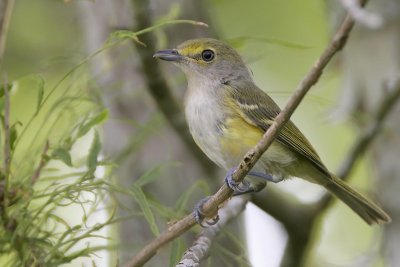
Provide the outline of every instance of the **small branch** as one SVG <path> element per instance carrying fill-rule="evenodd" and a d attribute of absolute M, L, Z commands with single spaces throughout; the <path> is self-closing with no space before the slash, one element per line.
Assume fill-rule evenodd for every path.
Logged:
<path fill-rule="evenodd" d="M 200 263 L 208 257 L 210 253 L 210 249 L 214 240 L 221 231 L 228 223 L 239 215 L 244 209 L 248 201 L 248 196 L 243 196 L 241 197 L 236 197 L 232 199 L 224 206 L 219 210 L 220 219 L 217 224 L 203 229 L 194 242 L 192 246 L 187 249 L 183 256 L 181 260 L 175 267 L 198 267 Z"/>
<path fill-rule="evenodd" d="M 356 22 L 360 23 L 360 24 L 369 28 L 376 29 L 382 26 L 384 22 L 383 18 L 379 15 L 374 13 L 369 12 L 363 8 L 362 7 L 358 0 L 338 0 L 341 4 L 353 18 Z"/>
<path fill-rule="evenodd" d="M 4 86 L 3 84 L 4 90 L 4 133 L 4 180 L 0 182 L 0 206 L 1 204 L 0 211 L 2 220 L 7 221 L 7 209 L 9 205 L 9 200 L 10 182 L 9 184 L 10 176 L 10 160 L 11 156 L 10 139 L 10 98 L 8 88 L 8 81 L 7 76 L 8 75 L 4 74 L 3 78 Z"/>
<path fill-rule="evenodd" d="M 8 193 L 10 188 L 10 184 L 9 182 L 10 178 L 11 160 L 11 145 L 10 138 L 11 134 L 10 127 L 10 103 L 9 86 L 7 76 L 8 75 L 4 74 L 3 78 L 4 86 L 3 84 L 4 90 L 4 146 L 4 163 L 3 161 L 4 167 L 4 192 L 2 192 L 4 209 L 5 211 L 8 204 Z"/>
<path fill-rule="evenodd" d="M 4 136 L 5 134 L 4 141 L 4 169 L 6 178 L 6 182 L 8 181 L 7 177 L 9 176 L 10 164 L 10 152 L 11 154 L 10 140 L 10 99 L 8 87 L 9 86 L 7 76 L 5 73 L 3 76 L 4 98 L 5 103 L 4 106 Z"/>
<path fill-rule="evenodd" d="M 173 95 L 171 90 L 161 70 L 159 63 L 155 62 L 153 58 L 153 54 L 156 49 L 153 36 L 147 33 L 148 34 L 141 35 L 141 41 L 146 44 L 146 47 L 135 44 L 142 67 L 146 85 L 153 99 L 164 116 L 183 142 L 186 147 L 197 160 L 207 175 L 207 177 L 213 177 L 217 169 L 215 164 L 211 162 L 198 147 L 194 142 L 189 132 L 189 130 L 185 122 L 184 113 L 180 104 Z M 151 28 L 152 23 L 150 14 L 149 1 L 145 0 L 132 0 L 134 16 L 135 16 L 137 23 L 137 28 L 142 29 Z M 143 34 L 140 31 L 136 33 Z"/>
<path fill-rule="evenodd" d="M 318 80 L 322 74 L 323 70 L 332 58 L 345 44 L 349 33 L 354 25 L 354 21 L 349 14 L 347 15 L 333 38 L 331 42 L 314 64 L 314 65 L 301 82 L 293 93 L 285 107 L 276 118 L 257 145 L 247 153 L 239 165 L 233 177 L 236 182 L 241 182 L 256 163 L 257 161 L 272 143 L 274 139 L 293 113 L 305 95 L 309 90 Z M 192 227 L 195 223 L 194 216 L 190 214 L 176 223 L 171 227 L 162 233 L 142 249 L 126 266 L 141 266 L 149 260 L 152 256 L 156 254 L 157 250 L 163 245 L 177 237 Z M 227 200 L 232 195 L 232 191 L 225 183 L 203 206 L 203 213 L 211 216 L 218 210 L 218 206 Z"/>
<path fill-rule="evenodd" d="M 3 60 L 4 51 L 5 51 L 7 35 L 10 21 L 14 4 L 14 0 L 4 0 L 0 5 L 0 65 Z"/>
<path fill-rule="evenodd" d="M 41 159 L 39 165 L 31 178 L 31 181 L 32 185 L 35 184 L 40 175 L 42 170 L 48 161 L 47 150 L 48 152 L 49 146 L 49 142 L 47 139 L 41 155 Z"/>

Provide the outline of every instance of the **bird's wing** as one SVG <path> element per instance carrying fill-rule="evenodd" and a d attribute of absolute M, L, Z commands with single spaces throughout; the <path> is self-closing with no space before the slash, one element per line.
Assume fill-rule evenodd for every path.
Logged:
<path fill-rule="evenodd" d="M 278 105 L 264 92 L 251 82 L 231 82 L 225 86 L 227 86 L 229 92 L 234 100 L 240 111 L 240 114 L 247 122 L 260 128 L 265 132 L 273 122 L 274 119 L 281 111 Z M 328 171 L 321 161 L 317 153 L 310 143 L 297 127 L 290 121 L 288 121 L 281 130 L 277 138 L 278 141 L 307 159 L 313 163 L 319 170 L 326 174 L 330 175 Z"/>

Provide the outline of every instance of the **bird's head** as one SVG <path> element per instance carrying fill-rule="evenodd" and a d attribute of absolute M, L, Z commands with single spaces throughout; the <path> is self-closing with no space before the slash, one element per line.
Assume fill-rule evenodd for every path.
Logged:
<path fill-rule="evenodd" d="M 231 47 L 227 44 L 218 40 L 207 38 L 200 39 L 195 39 L 184 42 L 175 49 L 162 50 L 155 53 L 153 57 L 157 58 L 175 63 L 186 75 L 189 80 L 208 79 L 209 81 L 225 83 L 235 79 L 251 79 L 250 73 L 239 54 Z"/>

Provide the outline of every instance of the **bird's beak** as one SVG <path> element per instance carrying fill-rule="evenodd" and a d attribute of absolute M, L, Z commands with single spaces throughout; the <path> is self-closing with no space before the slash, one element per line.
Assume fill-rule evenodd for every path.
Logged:
<path fill-rule="evenodd" d="M 184 58 L 183 57 L 183 56 L 179 54 L 179 53 L 177 50 L 173 49 L 169 49 L 167 50 L 161 50 L 156 52 L 153 56 L 154 58 L 158 58 L 167 61 L 175 61 L 173 62 L 179 61 Z"/>

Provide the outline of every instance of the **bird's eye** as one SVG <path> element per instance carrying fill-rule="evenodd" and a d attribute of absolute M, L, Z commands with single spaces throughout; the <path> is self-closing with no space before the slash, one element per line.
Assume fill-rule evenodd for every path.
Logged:
<path fill-rule="evenodd" d="M 204 50 L 201 55 L 203 60 L 207 62 L 209 62 L 213 60 L 215 56 L 214 52 L 212 50 L 206 49 L 208 50 Z"/>

